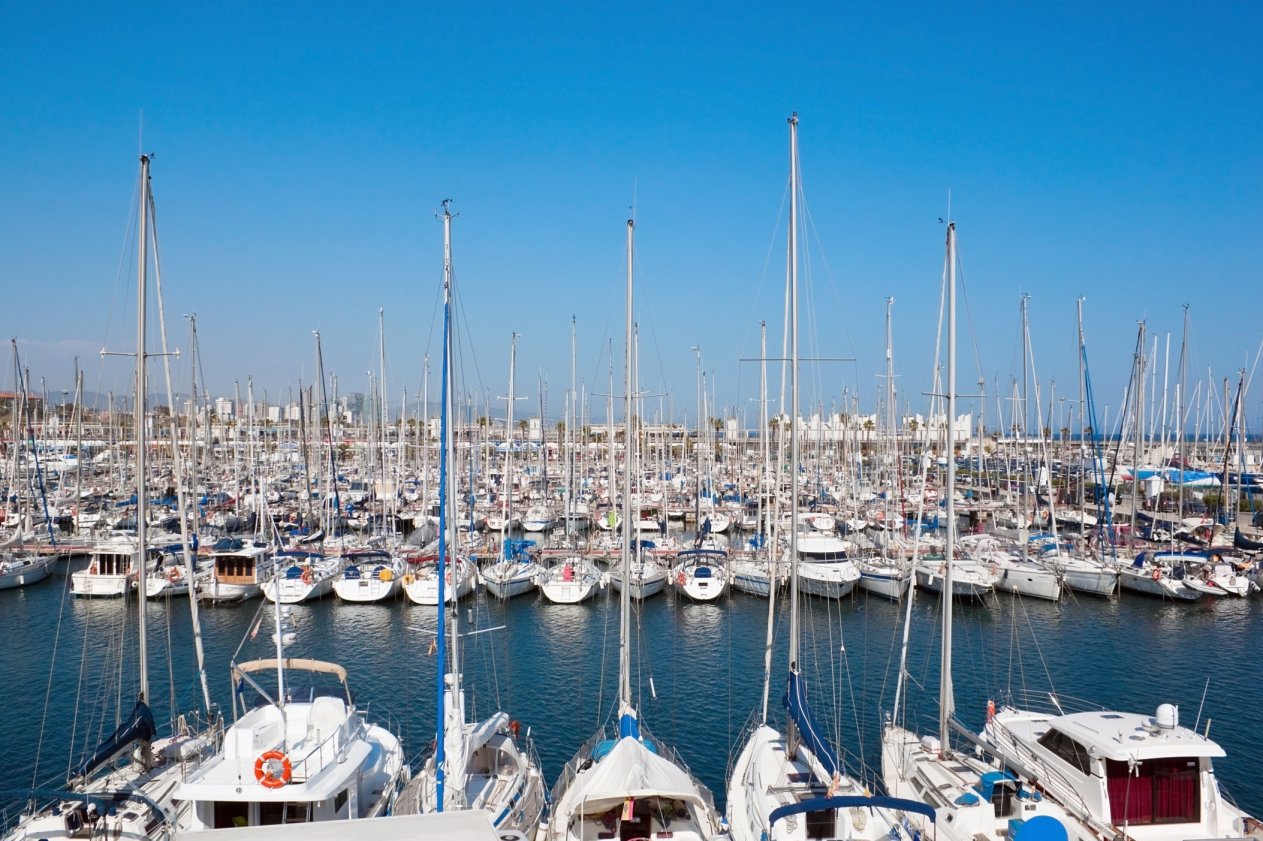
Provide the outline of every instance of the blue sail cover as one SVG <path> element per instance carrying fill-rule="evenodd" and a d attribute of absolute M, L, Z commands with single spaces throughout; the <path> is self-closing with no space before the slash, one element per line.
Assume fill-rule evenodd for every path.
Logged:
<path fill-rule="evenodd" d="M 156 725 L 151 711 L 143 701 L 138 701 L 130 717 L 120 725 L 109 737 L 99 744 L 93 754 L 71 770 L 70 775 L 72 779 L 85 776 L 91 773 L 138 741 L 150 742 L 156 733 Z"/>
<path fill-rule="evenodd" d="M 819 728 L 809 708 L 806 693 L 805 683 L 800 673 L 791 670 L 788 680 L 786 693 L 783 702 L 791 718 L 799 730 L 804 744 L 820 762 L 827 773 L 831 776 L 842 772 L 842 766 L 833 748 L 819 732 Z"/>

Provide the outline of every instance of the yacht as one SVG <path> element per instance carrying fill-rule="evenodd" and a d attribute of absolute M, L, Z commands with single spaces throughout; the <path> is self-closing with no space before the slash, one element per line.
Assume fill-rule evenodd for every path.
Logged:
<path fill-rule="evenodd" d="M 347 671 L 338 664 L 306 659 L 288 658 L 257 660 L 231 666 L 235 721 L 225 732 L 221 750 L 190 773 L 174 790 L 174 799 L 185 804 L 176 826 L 181 832 L 366 818 L 389 815 L 397 796 L 410 776 L 399 737 L 383 727 L 368 721 L 356 707 L 347 684 Z M 268 673 L 277 673 L 277 687 L 271 693 L 259 683 Z M 257 696 L 259 705 L 248 706 L 250 696 Z M 332 692 L 320 684 L 334 682 Z M 301 678 L 311 682 L 300 689 Z"/>
<path fill-rule="evenodd" d="M 1225 799 L 1216 780 L 1212 760 L 1226 756 L 1222 747 L 1202 734 L 1179 724 L 1179 709 L 1171 704 L 1159 704 L 1154 715 L 1109 711 L 1043 713 L 1004 706 L 990 716 L 981 737 L 1006 761 L 1025 768 L 1038 777 L 1044 797 L 1060 804 L 1091 832 L 1104 838 L 1135 838 L 1147 841 L 1180 841 L 1188 839 L 1263 837 L 1261 824 Z"/>
<path fill-rule="evenodd" d="M 201 594 L 204 599 L 214 602 L 232 602 L 255 598 L 261 594 L 262 583 L 272 579 L 274 560 L 271 545 L 261 541 L 247 541 L 236 538 L 223 538 L 215 543 L 210 554 L 210 577 L 202 587 Z"/>

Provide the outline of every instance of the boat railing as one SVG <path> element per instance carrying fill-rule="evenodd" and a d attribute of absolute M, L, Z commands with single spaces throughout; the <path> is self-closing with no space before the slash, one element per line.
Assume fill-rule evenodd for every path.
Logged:
<path fill-rule="evenodd" d="M 303 754 L 290 757 L 293 783 L 304 782 L 330 764 L 337 761 L 344 750 L 364 728 L 363 720 L 353 714 L 351 718 Z"/>

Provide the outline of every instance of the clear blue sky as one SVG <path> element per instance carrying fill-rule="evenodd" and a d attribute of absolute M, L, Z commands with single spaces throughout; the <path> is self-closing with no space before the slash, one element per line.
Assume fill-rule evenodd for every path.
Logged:
<path fill-rule="evenodd" d="M 82 357 L 88 390 L 127 391 L 127 362 L 98 360 L 101 345 L 127 351 L 134 345 L 133 262 L 128 243 L 138 150 L 152 151 L 171 343 L 188 349 L 181 314 L 197 312 L 206 379 L 217 394 L 250 377 L 273 399 L 313 373 L 313 329 L 322 332 L 326 364 L 343 391 L 364 390 L 376 362 L 377 311 L 385 307 L 389 390 L 420 389 L 422 354 L 436 351 L 442 232 L 433 212 L 443 197 L 456 200 L 455 263 L 466 333 L 462 370 L 472 391 L 505 394 L 510 332 L 519 331 L 519 391 L 532 396 L 517 412 L 536 412 L 540 376 L 548 378 L 549 415 L 558 414 L 569 375 L 569 317 L 578 318 L 579 375 L 589 390 L 606 391 L 608 339 L 621 361 L 624 222 L 635 197 L 642 385 L 693 416 L 696 344 L 721 405 L 753 415 L 757 381 L 758 321 L 765 318 L 777 354 L 782 313 L 788 114 L 800 113 L 803 186 L 810 215 L 804 274 L 803 354 L 857 359 L 808 372 L 803 401 L 839 407 L 844 388 L 871 411 L 882 367 L 884 298 L 895 296 L 895 355 L 903 406 L 919 411 L 930 379 L 947 199 L 959 227 L 969 318 L 961 321 L 962 391 L 980 376 L 1003 393 L 1020 373 L 1019 295 L 1029 292 L 1037 374 L 1065 397 L 1075 392 L 1074 310 L 1082 294 L 1098 403 L 1116 412 L 1141 318 L 1176 362 L 1183 303 L 1190 304 L 1190 388 L 1252 366 L 1262 336 L 1263 8 L 1258 3 L 1170 4 L 837 4 L 203 4 L 6 4 L 0 43 L 0 221 L 1 331 L 19 338 L 25 363 L 54 390 L 69 387 L 72 357 Z"/>

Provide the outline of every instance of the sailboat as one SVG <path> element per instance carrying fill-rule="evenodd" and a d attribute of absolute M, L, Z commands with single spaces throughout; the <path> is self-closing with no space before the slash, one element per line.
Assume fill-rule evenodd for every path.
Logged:
<path fill-rule="evenodd" d="M 952 732 L 967 733 L 956 720 L 952 673 L 952 624 L 954 584 L 956 560 L 956 460 L 955 455 L 956 367 L 955 330 L 956 308 L 956 223 L 947 223 L 946 266 L 948 324 L 947 341 L 946 445 L 947 475 L 945 495 L 946 533 L 939 592 L 944 594 L 941 611 L 943 627 L 940 667 L 939 735 L 920 736 L 893 717 L 882 730 L 882 770 L 885 786 L 891 796 L 922 801 L 936 813 L 936 837 L 962 841 L 1018 841 L 1036 839 L 1065 841 L 1071 822 L 1063 809 L 1043 798 L 1001 763 L 993 764 L 970 752 L 952 750 Z M 925 812 L 913 810 L 907 816 L 910 825 L 926 830 Z M 899 703 L 905 679 L 904 665 L 901 661 L 894 716 L 903 714 Z M 912 601 L 909 597 L 904 634 L 905 658 Z M 917 586 L 921 586 L 921 572 L 919 568 Z"/>
<path fill-rule="evenodd" d="M 510 537 L 508 526 L 513 522 L 512 507 L 513 487 L 512 450 L 511 441 L 506 443 L 504 473 L 504 506 L 502 520 L 503 529 L 500 560 L 482 570 L 481 576 L 489 594 L 498 598 L 506 599 L 525 594 L 536 587 L 537 578 L 543 569 L 528 550 L 536 542 L 532 540 L 515 540 Z M 516 332 L 512 337 L 509 373 L 509 383 L 507 429 L 511 430 L 516 358 Z"/>
<path fill-rule="evenodd" d="M 149 706 L 148 655 L 146 613 L 143 598 L 137 612 L 137 695 L 131 711 L 93 751 L 69 769 L 63 788 L 52 803 L 43 805 L 24 815 L 5 840 L 82 838 L 145 839 L 161 834 L 175 823 L 181 806 L 172 794 L 182 777 L 215 750 L 220 734 L 217 720 L 203 730 L 193 726 L 194 716 L 180 717 L 169 736 L 157 738 L 158 725 Z M 146 472 L 147 466 L 146 370 L 148 355 L 146 344 L 148 269 L 151 245 L 153 203 L 150 180 L 150 156 L 140 156 L 138 247 L 138 312 L 134 417 L 136 497 L 136 535 L 112 546 L 124 555 L 110 556 L 126 586 L 144 577 L 147 560 Z M 194 612 L 194 633 L 200 655 L 200 633 Z M 203 679 L 203 701 L 208 711 L 211 702 Z M 186 571 L 191 575 L 193 562 L 186 556 Z M 125 570 L 121 567 L 125 558 L 131 565 Z"/>
<path fill-rule="evenodd" d="M 519 744 L 520 726 L 501 710 L 480 722 L 466 721 L 466 709 L 459 655 L 458 611 L 452 610 L 449 642 L 448 611 L 439 610 L 436 641 L 438 688 L 437 733 L 434 750 L 401 801 L 400 813 L 424 813 L 468 810 L 485 811 L 496 831 L 534 837 L 545 806 L 545 786 L 529 742 Z M 447 604 L 450 582 L 446 575 L 448 562 L 459 553 L 449 545 L 449 523 L 455 519 L 455 495 L 451 492 L 449 463 L 455 456 L 450 420 L 453 409 L 452 367 L 454 363 L 452 332 L 451 214 L 448 200 L 443 202 L 442 218 L 444 226 L 444 316 L 441 391 L 437 604 Z M 452 671 L 446 670 L 449 653 Z"/>
<path fill-rule="evenodd" d="M 620 588 L 619 696 L 617 730 L 611 738 L 600 729 L 567 764 L 553 789 L 551 815 L 547 827 L 541 830 L 543 841 L 587 841 L 591 839 L 671 838 L 675 841 L 702 841 L 720 836 L 720 828 L 710 792 L 688 772 L 669 747 L 650 738 L 632 701 L 630 643 L 631 586 Z M 633 402 L 633 250 L 634 220 L 627 220 L 627 251 L 624 439 L 627 447 L 622 473 L 623 522 L 632 522 Z M 620 563 L 625 579 L 631 566 L 631 545 L 627 539 L 620 540 Z"/>
<path fill-rule="evenodd" d="M 48 507 L 38 449 L 32 440 L 31 453 L 34 461 L 36 481 L 40 497 L 44 504 L 46 515 L 44 519 L 51 551 L 43 553 L 26 549 L 24 545 L 26 541 L 28 517 L 20 514 L 17 519 L 18 526 L 10 539 L 0 542 L 0 590 L 17 588 L 36 583 L 45 579 L 51 574 L 53 566 L 58 559 L 56 538 L 52 518 L 47 516 Z M 16 338 L 12 340 L 14 366 L 17 386 L 13 403 L 13 430 L 31 428 L 20 419 L 27 404 L 28 389 L 19 361 Z M 15 479 L 18 475 L 17 465 L 20 447 L 13 447 L 14 468 L 11 474 Z"/>
<path fill-rule="evenodd" d="M 788 714 L 787 731 L 783 734 L 767 723 L 767 697 L 770 678 L 774 600 L 769 598 L 768 641 L 765 656 L 766 675 L 761 723 L 752 731 L 733 767 L 728 789 L 728 826 L 733 841 L 765 841 L 773 839 L 839 838 L 844 839 L 907 839 L 911 837 L 890 807 L 898 804 L 910 811 L 919 811 L 933 821 L 933 812 L 914 802 L 899 803 L 875 796 L 862 784 L 845 773 L 834 747 L 823 737 L 808 705 L 806 685 L 799 663 L 800 535 L 797 528 L 791 528 L 789 554 L 790 627 L 787 686 L 783 701 Z M 792 523 L 798 523 L 799 489 L 797 290 L 797 223 L 798 177 L 797 114 L 790 117 L 790 207 L 788 292 L 791 398 L 789 407 Z"/>

